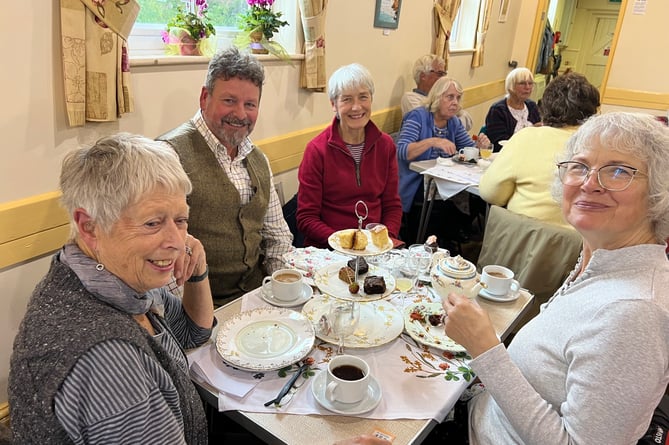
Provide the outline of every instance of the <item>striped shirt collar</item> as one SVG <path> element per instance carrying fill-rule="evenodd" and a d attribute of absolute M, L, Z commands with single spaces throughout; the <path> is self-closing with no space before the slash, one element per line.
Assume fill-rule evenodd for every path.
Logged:
<path fill-rule="evenodd" d="M 200 109 L 199 108 L 192 120 L 193 123 L 199 132 L 204 138 L 207 144 L 218 159 L 224 159 L 229 162 L 232 161 L 226 148 L 211 131 L 207 125 L 203 117 Z M 246 158 L 255 147 L 247 136 L 238 147 L 238 152 L 235 160 L 241 161 Z"/>

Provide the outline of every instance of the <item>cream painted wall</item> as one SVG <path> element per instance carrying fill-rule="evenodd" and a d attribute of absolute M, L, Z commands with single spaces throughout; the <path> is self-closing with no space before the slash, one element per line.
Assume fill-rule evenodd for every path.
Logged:
<path fill-rule="evenodd" d="M 65 120 L 60 57 L 58 1 L 25 0 L 12 14 L 0 14 L 0 49 L 5 61 L 12 61 L 0 73 L 1 84 L 5 86 L 3 106 L 0 110 L 0 130 L 3 161 L 0 165 L 0 203 L 7 202 L 55 190 L 62 157 L 67 151 L 117 131 L 126 131 L 155 136 L 190 118 L 197 108 L 199 92 L 206 72 L 206 64 L 170 66 L 131 67 L 136 111 L 113 123 L 91 123 L 82 128 L 68 128 Z M 338 0 L 329 3 L 326 37 L 328 74 L 343 64 L 357 62 L 366 65 L 374 75 L 376 86 L 374 109 L 379 110 L 398 105 L 402 92 L 414 87 L 410 68 L 417 57 L 430 51 L 432 17 L 432 0 L 413 0 L 404 2 L 398 28 L 384 37 L 382 30 L 373 28 L 374 1 Z M 258 123 L 252 137 L 258 140 L 328 123 L 333 116 L 325 93 L 308 93 L 298 89 L 299 66 L 277 61 L 265 62 L 267 76 Z M 49 257 L 0 270 L 0 296 L 5 309 L 0 316 L 0 403 L 6 400 L 6 389 L 12 341 L 24 312 L 30 292 L 48 269 Z M 521 3 L 513 0 L 507 24 L 491 23 L 484 67 L 470 70 L 471 52 L 452 55 L 449 72 L 467 87 L 505 78 Z M 279 175 L 286 197 L 292 196 L 297 186 L 295 170 Z M 471 109 L 476 125 L 481 124 L 487 111 L 487 103 Z M 499 0 L 495 0 L 495 11 L 499 11 Z"/>

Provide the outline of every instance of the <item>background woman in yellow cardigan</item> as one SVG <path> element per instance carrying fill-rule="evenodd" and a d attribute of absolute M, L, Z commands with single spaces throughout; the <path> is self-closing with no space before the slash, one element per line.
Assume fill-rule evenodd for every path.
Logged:
<path fill-rule="evenodd" d="M 570 72 L 554 79 L 546 88 L 540 104 L 543 126 L 525 128 L 513 135 L 483 175 L 479 186 L 481 197 L 490 204 L 507 207 L 511 211 L 547 222 L 570 227 L 564 220 L 558 204 L 551 196 L 551 185 L 555 176 L 556 155 L 562 153 L 566 141 L 587 118 L 596 113 L 600 104 L 599 90 L 582 75 Z"/>

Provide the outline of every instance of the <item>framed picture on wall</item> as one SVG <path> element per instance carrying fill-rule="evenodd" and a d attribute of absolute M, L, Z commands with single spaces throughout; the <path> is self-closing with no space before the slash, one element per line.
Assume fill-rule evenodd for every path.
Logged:
<path fill-rule="evenodd" d="M 500 6 L 500 13 L 499 15 L 498 22 L 503 23 L 507 21 L 507 17 L 510 4 L 510 0 L 502 0 Z"/>
<path fill-rule="evenodd" d="M 376 5 L 374 19 L 374 27 L 392 29 L 397 29 L 399 20 L 400 11 L 402 0 L 376 0 Z"/>

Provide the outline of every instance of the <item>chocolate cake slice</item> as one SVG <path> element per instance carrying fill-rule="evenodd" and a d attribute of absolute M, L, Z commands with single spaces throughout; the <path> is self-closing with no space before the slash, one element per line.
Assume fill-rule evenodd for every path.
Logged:
<path fill-rule="evenodd" d="M 367 294 L 383 294 L 386 290 L 386 284 L 384 279 L 382 276 L 370 275 L 364 278 L 363 290 Z"/>
<path fill-rule="evenodd" d="M 358 274 L 360 275 L 365 274 L 369 271 L 369 266 L 365 259 L 362 257 L 357 257 L 353 259 L 352 259 L 347 262 L 347 266 L 353 270 L 355 270 L 356 260 L 358 263 Z"/>

